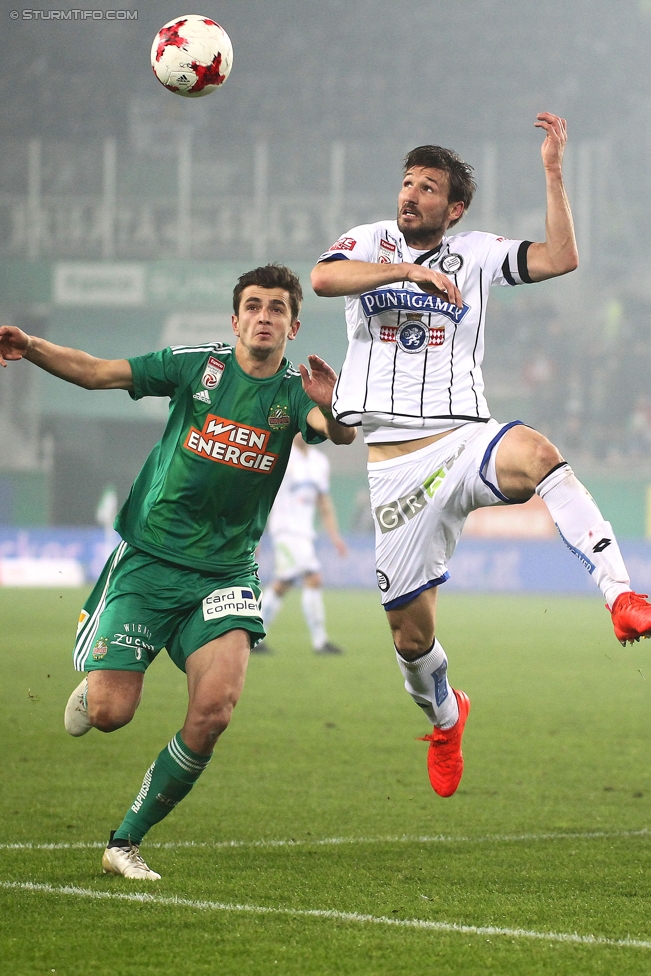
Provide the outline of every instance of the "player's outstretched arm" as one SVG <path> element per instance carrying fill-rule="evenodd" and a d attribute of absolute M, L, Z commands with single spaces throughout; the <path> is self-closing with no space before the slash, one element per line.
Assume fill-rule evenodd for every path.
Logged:
<path fill-rule="evenodd" d="M 99 359 L 79 350 L 59 346 L 39 337 L 30 336 L 13 326 L 1 326 L 0 331 L 0 365 L 6 367 L 8 361 L 28 360 L 51 374 L 89 390 L 104 389 L 118 389 L 131 390 L 133 386 L 131 366 L 126 359 L 112 360 Z"/>
<path fill-rule="evenodd" d="M 356 434 L 355 428 L 342 425 L 333 417 L 331 410 L 333 390 L 338 376 L 327 363 L 316 355 L 310 355 L 308 359 L 310 370 L 303 363 L 299 366 L 304 390 L 316 405 L 308 415 L 308 423 L 315 430 L 323 434 L 336 444 L 349 444 L 354 441 Z"/>
<path fill-rule="evenodd" d="M 527 253 L 528 272 L 534 282 L 565 274 L 577 269 L 579 260 L 570 205 L 565 191 L 562 174 L 562 161 L 567 138 L 567 125 L 564 119 L 546 112 L 538 114 L 535 126 L 545 130 L 545 137 L 541 149 L 542 158 L 545 171 L 547 196 L 546 239 L 544 243 L 535 243 L 530 246 Z"/>
<path fill-rule="evenodd" d="M 345 259 L 319 262 L 311 271 L 311 283 L 316 294 L 322 297 L 337 297 L 360 294 L 370 289 L 400 281 L 408 280 L 416 284 L 425 291 L 437 295 L 452 304 L 462 307 L 462 297 L 457 287 L 448 277 L 441 273 L 417 264 L 406 263 L 384 264 Z"/>

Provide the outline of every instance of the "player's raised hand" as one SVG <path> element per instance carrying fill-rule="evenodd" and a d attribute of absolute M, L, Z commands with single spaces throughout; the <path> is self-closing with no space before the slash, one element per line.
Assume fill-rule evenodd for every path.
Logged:
<path fill-rule="evenodd" d="M 565 146 L 567 142 L 567 125 L 566 120 L 547 112 L 538 113 L 535 127 L 545 129 L 546 136 L 541 147 L 541 153 L 545 169 L 561 168 Z"/>
<path fill-rule="evenodd" d="M 463 304 L 461 293 L 452 280 L 445 275 L 430 268 L 426 268 L 419 264 L 406 264 L 407 271 L 406 276 L 408 280 L 416 284 L 423 290 L 429 293 L 434 294 L 446 301 L 461 308 Z"/>
<path fill-rule="evenodd" d="M 330 411 L 332 403 L 332 395 L 337 378 L 337 374 L 326 362 L 316 355 L 308 355 L 309 369 L 303 364 L 299 365 L 304 390 L 316 405 Z"/>
<path fill-rule="evenodd" d="M 20 360 L 24 355 L 27 350 L 29 343 L 29 336 L 16 327 L 10 326 L 0 326 L 0 365 L 5 368 L 8 361 L 13 361 Z"/>

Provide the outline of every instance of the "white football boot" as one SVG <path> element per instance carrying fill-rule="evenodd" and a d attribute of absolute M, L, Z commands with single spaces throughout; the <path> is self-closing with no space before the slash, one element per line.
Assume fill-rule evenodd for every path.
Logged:
<path fill-rule="evenodd" d="M 144 880 L 159 880 L 161 876 L 149 868 L 140 854 L 138 846 L 130 843 L 126 846 L 107 847 L 103 853 L 102 862 L 103 873 L 108 874 L 121 875 L 129 879 Z"/>
<path fill-rule="evenodd" d="M 77 737 L 81 736 L 87 733 L 92 727 L 88 717 L 87 703 L 88 681 L 86 676 L 70 696 L 66 706 L 64 717 L 64 723 L 66 731 L 71 735 Z"/>

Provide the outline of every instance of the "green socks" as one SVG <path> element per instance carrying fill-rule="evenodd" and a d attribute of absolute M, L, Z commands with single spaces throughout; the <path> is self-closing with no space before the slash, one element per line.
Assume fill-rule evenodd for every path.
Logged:
<path fill-rule="evenodd" d="M 144 836 L 151 827 L 166 817 L 171 811 L 190 791 L 210 760 L 212 755 L 202 756 L 189 749 L 183 741 L 179 732 L 161 752 L 146 773 L 140 790 L 132 805 L 119 828 L 115 832 L 113 840 L 128 840 L 134 844 L 139 844 Z"/>

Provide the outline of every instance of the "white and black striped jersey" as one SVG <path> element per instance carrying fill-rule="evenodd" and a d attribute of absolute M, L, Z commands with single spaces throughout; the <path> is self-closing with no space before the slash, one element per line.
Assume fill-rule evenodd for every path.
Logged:
<path fill-rule="evenodd" d="M 366 443 L 414 439 L 433 432 L 451 429 L 469 421 L 486 421 L 491 418 L 485 397 L 481 367 L 484 351 L 484 328 L 489 287 L 494 284 L 511 286 L 532 281 L 527 270 L 527 252 L 530 242 L 506 239 L 487 233 L 471 231 L 444 238 L 436 249 L 424 252 L 409 248 L 394 219 L 353 228 L 320 257 L 319 262 L 346 259 L 377 263 L 419 263 L 442 272 L 455 281 L 464 301 L 462 309 L 426 292 L 410 281 L 400 281 L 346 298 L 345 307 L 349 347 L 333 396 L 333 413 L 342 424 L 362 425 Z"/>

